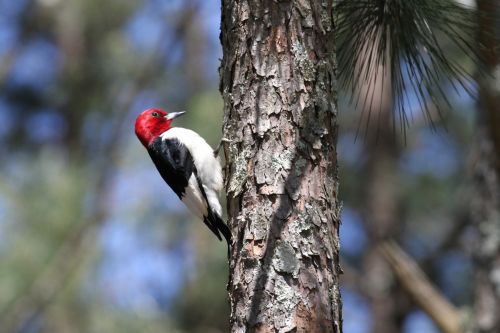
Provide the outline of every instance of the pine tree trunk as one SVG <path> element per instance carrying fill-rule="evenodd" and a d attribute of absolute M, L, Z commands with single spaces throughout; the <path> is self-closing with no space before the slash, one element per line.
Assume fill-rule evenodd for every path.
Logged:
<path fill-rule="evenodd" d="M 341 332 L 341 303 L 338 283 L 339 275 L 339 212 L 336 149 L 337 128 L 335 44 L 333 32 L 333 1 L 291 1 L 223 0 L 221 38 L 223 50 L 221 89 L 224 100 L 224 136 L 231 141 L 225 145 L 229 225 L 233 234 L 230 263 L 229 293 L 231 305 L 231 332 Z"/>
<path fill-rule="evenodd" d="M 498 52 L 499 45 L 495 35 L 495 24 L 500 16 L 500 10 L 496 1 L 490 0 L 478 0 L 478 7 L 480 14 L 480 34 L 479 39 L 483 47 L 481 48 L 487 72 L 491 76 L 480 82 L 480 98 L 478 123 L 476 133 L 477 134 L 474 161 L 474 180 L 475 191 L 471 197 L 472 215 L 476 225 L 477 237 L 476 246 L 474 250 L 475 272 L 475 327 L 477 332 L 500 332 L 500 93 L 495 87 L 500 79 L 500 56 Z"/>
<path fill-rule="evenodd" d="M 398 138 L 391 127 L 393 123 L 391 105 L 375 101 L 373 105 L 381 105 L 382 109 L 372 108 L 373 117 L 380 120 L 371 122 L 369 135 L 366 144 L 366 164 L 363 172 L 366 178 L 363 201 L 363 215 L 368 233 L 368 241 L 367 248 L 364 253 L 362 269 L 364 281 L 366 285 L 365 290 L 369 300 L 372 314 L 372 333 L 397 333 L 402 331 L 402 325 L 404 317 L 409 308 L 405 306 L 406 298 L 400 287 L 395 281 L 391 267 L 381 251 L 381 246 L 389 239 L 397 239 L 401 229 L 400 201 L 397 166 L 400 151 L 397 144 Z M 381 87 L 383 91 L 390 91 L 390 85 Z M 377 87 L 377 80 L 371 81 Z"/>
<path fill-rule="evenodd" d="M 359 83 L 360 101 L 359 107 L 362 109 L 361 126 L 366 129 L 365 154 L 366 161 L 362 172 L 363 176 L 362 212 L 368 239 L 362 261 L 363 291 L 369 302 L 372 320 L 371 333 L 397 333 L 402 331 L 402 322 L 409 308 L 404 306 L 407 297 L 395 281 L 391 267 L 381 248 L 388 239 L 397 239 L 401 228 L 399 181 L 397 169 L 400 152 L 398 145 L 399 138 L 393 127 L 394 121 L 393 109 L 394 99 L 391 86 L 391 68 L 383 65 L 391 62 L 391 57 L 375 57 L 371 54 L 372 50 L 380 48 L 379 38 L 366 39 L 363 54 L 358 59 L 357 68 L 361 79 Z"/>
<path fill-rule="evenodd" d="M 475 163 L 473 176 L 474 190 L 471 196 L 471 211 L 477 232 L 476 245 L 473 251 L 475 273 L 474 294 L 475 322 L 476 332 L 491 333 L 500 331 L 500 209 L 499 198 L 500 194 L 499 179 L 492 162 L 496 155 L 486 126 L 478 126 L 474 158 Z"/>

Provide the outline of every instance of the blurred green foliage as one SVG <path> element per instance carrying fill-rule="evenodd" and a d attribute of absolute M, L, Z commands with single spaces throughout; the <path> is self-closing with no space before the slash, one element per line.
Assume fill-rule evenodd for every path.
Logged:
<path fill-rule="evenodd" d="M 186 212 L 178 200 L 162 182 L 148 156 L 133 134 L 133 123 L 136 115 L 145 108 L 155 106 L 172 110 L 187 109 L 188 115 L 177 124 L 196 129 L 215 147 L 220 137 L 222 103 L 216 83 L 217 67 L 206 69 L 204 64 L 217 58 L 220 51 L 213 43 L 213 31 L 207 30 L 203 15 L 217 12 L 219 8 L 195 1 L 181 3 L 170 1 L 41 1 L 0 2 L 0 35 L 12 33 L 13 42 L 0 49 L 5 66 L 0 71 L 0 112 L 2 149 L 0 184 L 0 257 L 0 332 L 221 332 L 227 330 L 228 307 L 225 292 L 227 273 L 225 245 L 216 243 L 202 225 Z"/>

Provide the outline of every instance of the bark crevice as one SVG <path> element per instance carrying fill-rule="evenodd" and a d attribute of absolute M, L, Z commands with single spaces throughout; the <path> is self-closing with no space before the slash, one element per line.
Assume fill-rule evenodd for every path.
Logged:
<path fill-rule="evenodd" d="M 336 120 L 337 113 L 336 106 L 335 53 L 331 2 L 288 1 L 224 0 L 221 38 L 224 54 L 221 70 L 221 90 L 224 100 L 224 136 L 232 141 L 225 145 L 229 224 L 237 241 L 233 246 L 230 261 L 231 278 L 228 286 L 231 304 L 231 332 L 341 332 L 341 305 L 338 285 L 339 265 L 339 241 L 338 237 L 339 217 L 337 167 L 335 147 L 337 135 Z"/>

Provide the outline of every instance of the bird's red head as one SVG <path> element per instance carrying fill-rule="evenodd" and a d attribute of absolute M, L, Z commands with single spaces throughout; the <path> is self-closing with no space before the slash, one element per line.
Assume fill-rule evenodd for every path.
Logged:
<path fill-rule="evenodd" d="M 142 144 L 146 147 L 150 146 L 155 139 L 164 132 L 171 128 L 171 124 L 173 119 L 185 113 L 184 111 L 179 112 L 167 113 L 160 109 L 151 108 L 144 111 L 137 117 L 135 124 L 135 132 Z"/>

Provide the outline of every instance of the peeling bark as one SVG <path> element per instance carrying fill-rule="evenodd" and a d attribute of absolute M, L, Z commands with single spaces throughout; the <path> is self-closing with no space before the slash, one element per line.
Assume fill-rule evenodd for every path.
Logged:
<path fill-rule="evenodd" d="M 341 305 L 338 281 L 340 271 L 339 262 L 339 212 L 336 149 L 337 129 L 335 44 L 332 1 L 289 1 L 223 0 L 221 38 L 224 54 L 221 69 L 221 91 L 224 101 L 224 136 L 231 141 L 224 145 L 226 160 L 226 183 L 229 223 L 233 236 L 233 243 L 231 247 L 229 293 L 231 305 L 231 332 L 341 332 Z"/>

